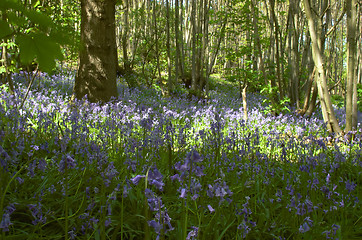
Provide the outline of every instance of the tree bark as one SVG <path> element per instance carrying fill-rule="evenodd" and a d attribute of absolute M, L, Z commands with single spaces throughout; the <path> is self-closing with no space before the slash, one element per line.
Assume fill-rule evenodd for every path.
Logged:
<path fill-rule="evenodd" d="M 323 54 L 320 49 L 320 44 L 317 43 L 320 42 L 321 38 L 316 32 L 315 19 L 316 18 L 312 13 L 309 0 L 303 0 L 306 14 L 308 20 L 309 30 L 311 38 L 312 44 L 312 50 L 313 60 L 315 64 L 317 72 L 316 71 L 317 79 L 317 84 L 318 92 L 322 110 L 323 118 L 327 126 L 328 132 L 334 132 L 338 134 L 341 134 L 341 129 L 338 124 L 334 111 L 328 90 L 327 80 L 325 75 Z"/>
<path fill-rule="evenodd" d="M 259 62 L 260 60 L 259 66 L 261 71 L 263 75 L 264 83 L 267 84 L 268 84 L 268 82 L 267 77 L 264 65 L 264 61 L 263 59 L 261 46 L 259 33 L 258 26 L 258 21 L 257 16 L 255 10 L 255 0 L 252 0 L 251 3 L 251 11 L 253 19 L 254 32 L 255 42 L 258 54 Z"/>
<path fill-rule="evenodd" d="M 116 72 L 116 66 L 117 50 L 115 32 L 115 0 L 100 1 L 98 0 L 81 0 L 81 41 L 80 64 L 75 81 L 74 92 L 76 98 L 81 99 L 86 96 L 90 102 L 107 102 L 113 97 L 117 97 Z"/>
<path fill-rule="evenodd" d="M 175 18 L 174 22 L 175 26 L 174 25 L 175 31 L 175 45 L 176 49 L 175 58 L 175 83 L 177 83 L 179 76 L 181 68 L 180 50 L 180 38 L 179 40 L 180 34 L 179 27 L 180 23 L 179 5 L 179 0 L 175 0 Z"/>
<path fill-rule="evenodd" d="M 357 48 L 357 41 L 356 37 L 357 25 L 357 0 L 346 0 L 347 24 L 347 71 L 346 94 L 346 126 L 345 130 L 346 132 L 358 129 L 357 128 L 357 97 L 354 101 L 353 95 L 357 96 L 357 79 L 355 76 L 355 68 Z"/>
<path fill-rule="evenodd" d="M 170 36 L 170 13 L 169 0 L 166 0 L 166 38 L 167 56 L 168 82 L 168 92 L 170 95 L 173 91 L 174 86 L 174 82 L 171 73 L 172 68 L 171 67 L 171 61 Z"/>
<path fill-rule="evenodd" d="M 279 91 L 281 98 L 285 97 L 284 96 L 284 87 L 282 82 L 281 69 L 280 59 L 279 42 L 279 25 L 277 17 L 276 18 L 274 7 L 275 9 L 275 0 L 269 0 L 271 6 L 270 7 L 274 25 L 274 33 L 276 48 L 276 54 L 275 52 L 276 57 L 277 71 L 277 76 Z M 293 6 L 295 4 L 291 3 L 290 2 L 290 6 Z M 262 52 L 258 53 L 261 54 L 261 53 Z"/>
<path fill-rule="evenodd" d="M 196 74 L 197 68 L 196 58 L 197 53 L 196 42 L 197 34 L 196 15 L 196 0 L 192 0 L 191 20 L 192 32 L 192 41 L 191 39 L 192 45 L 192 55 L 191 66 L 192 64 L 191 75 L 192 77 L 191 88 L 194 93 L 196 93 L 197 89 L 197 81 L 196 77 L 197 73 Z"/>
<path fill-rule="evenodd" d="M 290 93 L 291 104 L 299 108 L 299 61 L 298 44 L 297 21 L 297 6 L 300 7 L 296 1 L 291 1 L 289 7 L 289 23 L 291 27 L 289 29 L 289 35 L 288 33 L 289 43 L 288 59 L 290 70 L 290 89 L 291 89 Z"/>
<path fill-rule="evenodd" d="M 122 44 L 124 67 L 126 73 L 130 72 L 130 63 L 128 55 L 128 44 L 129 26 L 129 3 L 128 1 L 130 0 L 126 0 L 124 1 L 125 7 L 124 5 L 125 9 L 123 19 L 123 29 L 122 40 Z"/>

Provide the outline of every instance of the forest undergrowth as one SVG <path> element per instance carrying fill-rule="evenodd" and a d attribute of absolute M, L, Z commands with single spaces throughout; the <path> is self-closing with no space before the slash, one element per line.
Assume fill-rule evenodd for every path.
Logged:
<path fill-rule="evenodd" d="M 143 88 L 131 89 L 119 84 L 119 98 L 103 105 L 70 100 L 74 75 L 59 75 L 37 79 L 23 106 L 20 110 L 27 86 L 21 77 L 15 78 L 16 94 L 11 96 L 5 85 L 0 87 L 0 239 L 235 239 L 362 239 L 362 157 L 361 124 L 352 137 L 338 138 L 328 134 L 319 112 L 307 119 L 291 113 L 274 116 L 266 113 L 262 95 L 249 93 L 247 97 L 248 119 L 244 120 L 242 102 L 236 90 L 220 86 L 210 92 L 210 99 L 206 102 L 187 98 L 186 94 L 165 98 L 160 91 Z M 336 109 L 337 115 L 343 126 L 344 109 Z"/>

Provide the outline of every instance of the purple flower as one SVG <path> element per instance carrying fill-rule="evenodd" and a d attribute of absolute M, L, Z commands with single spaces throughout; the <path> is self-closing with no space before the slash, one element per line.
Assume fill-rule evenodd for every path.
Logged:
<path fill-rule="evenodd" d="M 105 177 L 109 179 L 110 180 L 115 177 L 119 174 L 115 167 L 114 168 L 114 163 L 112 162 L 110 162 L 105 171 Z"/>
<path fill-rule="evenodd" d="M 15 205 L 16 204 L 11 204 L 5 208 L 4 211 L 4 215 L 3 213 L 2 219 L 0 223 L 0 228 L 3 229 L 4 232 L 9 231 L 9 226 L 13 224 L 10 221 L 10 215 L 16 210 Z"/>
<path fill-rule="evenodd" d="M 159 189 L 161 192 L 163 189 L 164 183 L 162 182 L 163 176 L 158 170 L 156 167 L 153 167 L 151 171 L 149 171 L 148 176 L 148 181 L 149 181 L 151 185 L 155 185 L 157 189 Z"/>
<path fill-rule="evenodd" d="M 193 230 L 188 233 L 186 240 L 196 239 L 198 235 L 198 227 L 196 227 L 192 226 L 192 228 Z"/>
<path fill-rule="evenodd" d="M 308 224 L 306 223 L 308 222 L 304 222 L 301 226 L 300 224 L 299 231 L 300 233 L 304 233 L 310 230 L 310 228 Z"/>
<path fill-rule="evenodd" d="M 186 198 L 187 192 L 188 191 L 184 188 L 182 188 L 181 191 L 180 198 Z"/>
<path fill-rule="evenodd" d="M 150 184 L 153 185 L 155 185 L 157 189 L 159 189 L 161 192 L 163 189 L 163 187 L 165 184 L 159 181 L 155 180 L 151 180 Z"/>
<path fill-rule="evenodd" d="M 251 229 L 250 228 L 243 219 L 243 222 L 240 224 L 239 224 L 237 228 L 240 230 L 241 230 L 241 236 L 242 238 L 246 238 L 247 234 L 249 233 Z"/>
<path fill-rule="evenodd" d="M 213 213 L 215 210 L 211 207 L 213 206 L 209 205 L 207 206 L 210 212 Z"/>
<path fill-rule="evenodd" d="M 345 182 L 345 186 L 348 191 L 348 193 L 352 192 L 355 188 L 355 187 L 358 185 L 353 182 L 354 181 L 350 182 L 349 180 Z"/>
<path fill-rule="evenodd" d="M 171 181 L 172 180 L 173 181 L 177 179 L 180 183 L 181 182 L 181 178 L 180 178 L 179 174 L 174 174 L 176 175 L 170 176 Z"/>
<path fill-rule="evenodd" d="M 9 231 L 9 226 L 13 224 L 10 221 L 10 214 L 8 213 L 4 213 L 2 217 L 2 219 L 0 223 L 0 228 L 3 229 L 4 232 Z"/>
<path fill-rule="evenodd" d="M 68 232 L 70 239 L 75 239 L 77 235 L 74 230 L 72 230 Z"/>
<path fill-rule="evenodd" d="M 75 168 L 76 164 L 76 162 L 73 158 L 68 155 L 63 157 L 59 164 L 59 171 L 63 173 L 64 172 L 66 168 L 71 169 L 71 168 Z"/>
<path fill-rule="evenodd" d="M 111 219 L 109 216 L 105 221 L 105 226 L 108 227 L 111 223 Z"/>
<path fill-rule="evenodd" d="M 145 175 L 137 175 L 137 176 L 131 179 L 132 183 L 136 185 L 138 185 L 139 181 L 143 178 L 145 178 Z"/>
<path fill-rule="evenodd" d="M 40 202 L 37 203 L 39 204 L 30 204 L 28 205 L 29 209 L 30 210 L 32 215 L 35 219 L 32 222 L 33 225 L 37 225 L 39 223 L 46 223 L 47 218 L 44 215 L 43 217 L 42 206 Z"/>
<path fill-rule="evenodd" d="M 156 220 L 150 220 L 152 221 L 148 221 L 149 226 L 153 227 L 156 233 L 160 233 L 162 229 L 162 225 L 158 222 L 154 221 Z"/>

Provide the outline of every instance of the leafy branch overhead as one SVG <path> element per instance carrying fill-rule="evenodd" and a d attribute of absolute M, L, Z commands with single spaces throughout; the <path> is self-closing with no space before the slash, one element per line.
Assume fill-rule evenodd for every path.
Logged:
<path fill-rule="evenodd" d="M 6 40 L 14 37 L 15 41 L 19 50 L 19 55 L 21 63 L 25 65 L 35 62 L 39 64 L 39 69 L 45 72 L 51 72 L 55 67 L 55 60 L 63 60 L 63 55 L 61 45 L 72 45 L 70 34 L 64 31 L 60 25 L 55 24 L 51 18 L 39 10 L 40 9 L 27 8 L 15 0 L 2 0 L 0 3 L 0 12 L 3 18 L 0 22 L 0 40 Z"/>

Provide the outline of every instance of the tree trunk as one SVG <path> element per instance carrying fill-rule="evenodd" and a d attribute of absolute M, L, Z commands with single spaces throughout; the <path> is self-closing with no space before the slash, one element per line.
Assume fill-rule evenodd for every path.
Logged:
<path fill-rule="evenodd" d="M 329 132 L 334 132 L 340 135 L 341 131 L 336 118 L 330 97 L 328 89 L 327 80 L 325 75 L 323 54 L 320 49 L 320 44 L 317 43 L 320 42 L 321 38 L 316 32 L 315 19 L 316 18 L 312 13 L 309 0 L 303 0 L 306 14 L 308 20 L 309 30 L 311 38 L 312 44 L 312 50 L 313 60 L 316 66 L 317 84 L 318 92 L 322 110 L 323 118 L 326 124 L 327 124 L 327 128 Z"/>
<path fill-rule="evenodd" d="M 191 22 L 192 30 L 192 58 L 191 63 L 192 67 L 191 72 L 192 80 L 191 84 L 191 88 L 194 93 L 196 93 L 197 89 L 197 83 L 196 74 L 197 76 L 196 70 L 197 72 L 196 59 L 197 52 L 196 43 L 196 39 L 197 35 L 196 33 L 197 29 L 196 20 L 196 0 L 192 0 Z"/>
<path fill-rule="evenodd" d="M 174 20 L 175 28 L 175 45 L 176 49 L 175 58 L 175 83 L 177 83 L 179 76 L 181 68 L 180 65 L 181 65 L 180 52 L 180 34 L 179 27 L 180 23 L 179 14 L 179 0 L 175 0 L 175 22 Z"/>
<path fill-rule="evenodd" d="M 124 68 L 126 73 L 130 72 L 130 63 L 128 55 L 128 44 L 129 26 L 129 3 L 128 1 L 130 0 L 125 0 L 124 2 L 125 6 L 124 4 L 125 9 L 123 19 L 123 28 L 124 28 L 122 36 L 122 46 L 123 54 Z"/>
<path fill-rule="evenodd" d="M 264 66 L 264 61 L 263 59 L 261 46 L 259 33 L 258 26 L 258 21 L 257 16 L 255 10 L 255 0 L 252 0 L 251 3 L 251 11 L 253 19 L 254 32 L 255 42 L 258 54 L 259 62 L 260 60 L 259 66 L 261 71 L 263 75 L 264 83 L 267 84 L 268 84 L 268 82 L 266 72 Z"/>
<path fill-rule="evenodd" d="M 297 12 L 296 7 L 299 7 L 298 3 L 292 0 L 289 5 L 289 18 L 288 18 L 290 26 L 288 36 L 289 40 L 289 44 L 288 59 L 290 71 L 290 89 L 291 89 L 290 93 L 291 104 L 296 106 L 298 110 L 299 107 L 299 71 L 299 67 L 298 69 L 299 63 L 298 43 L 297 22 Z"/>
<path fill-rule="evenodd" d="M 276 57 L 277 71 L 277 76 L 279 91 L 281 98 L 285 97 L 284 96 L 284 87 L 282 82 L 281 69 L 280 59 L 279 42 L 279 25 L 277 17 L 276 17 L 274 9 L 275 5 L 275 0 L 269 0 L 271 6 L 270 6 L 272 18 L 273 18 L 274 26 L 274 33 L 276 48 Z M 289 5 L 293 6 L 293 2 Z M 260 53 L 258 54 L 261 54 L 261 50 Z"/>
<path fill-rule="evenodd" d="M 346 126 L 345 130 L 346 132 L 358 129 L 357 128 L 357 98 L 354 102 L 353 95 L 357 95 L 357 83 L 355 75 L 355 68 L 357 48 L 356 34 L 357 28 L 357 0 L 346 0 L 347 20 L 347 67 L 346 102 Z"/>
<path fill-rule="evenodd" d="M 204 58 L 203 65 L 205 68 L 205 80 L 204 78 L 205 86 L 205 91 L 206 96 L 208 96 L 209 90 L 209 63 L 208 65 L 209 59 L 209 46 L 208 48 L 209 40 L 208 36 L 209 32 L 209 8 L 210 4 L 209 0 L 204 0 L 204 25 L 203 40 L 204 54 Z"/>
<path fill-rule="evenodd" d="M 174 84 L 173 79 L 171 76 L 171 62 L 170 37 L 170 13 L 169 0 L 166 0 L 166 38 L 167 56 L 168 75 L 168 91 L 169 95 L 173 92 Z"/>
<path fill-rule="evenodd" d="M 81 0 L 81 41 L 80 64 L 75 81 L 74 92 L 76 99 L 82 99 L 85 95 L 92 102 L 107 102 L 113 97 L 117 97 L 116 72 L 116 64 L 117 52 L 115 32 L 115 0 L 100 1 L 96 0 Z"/>

